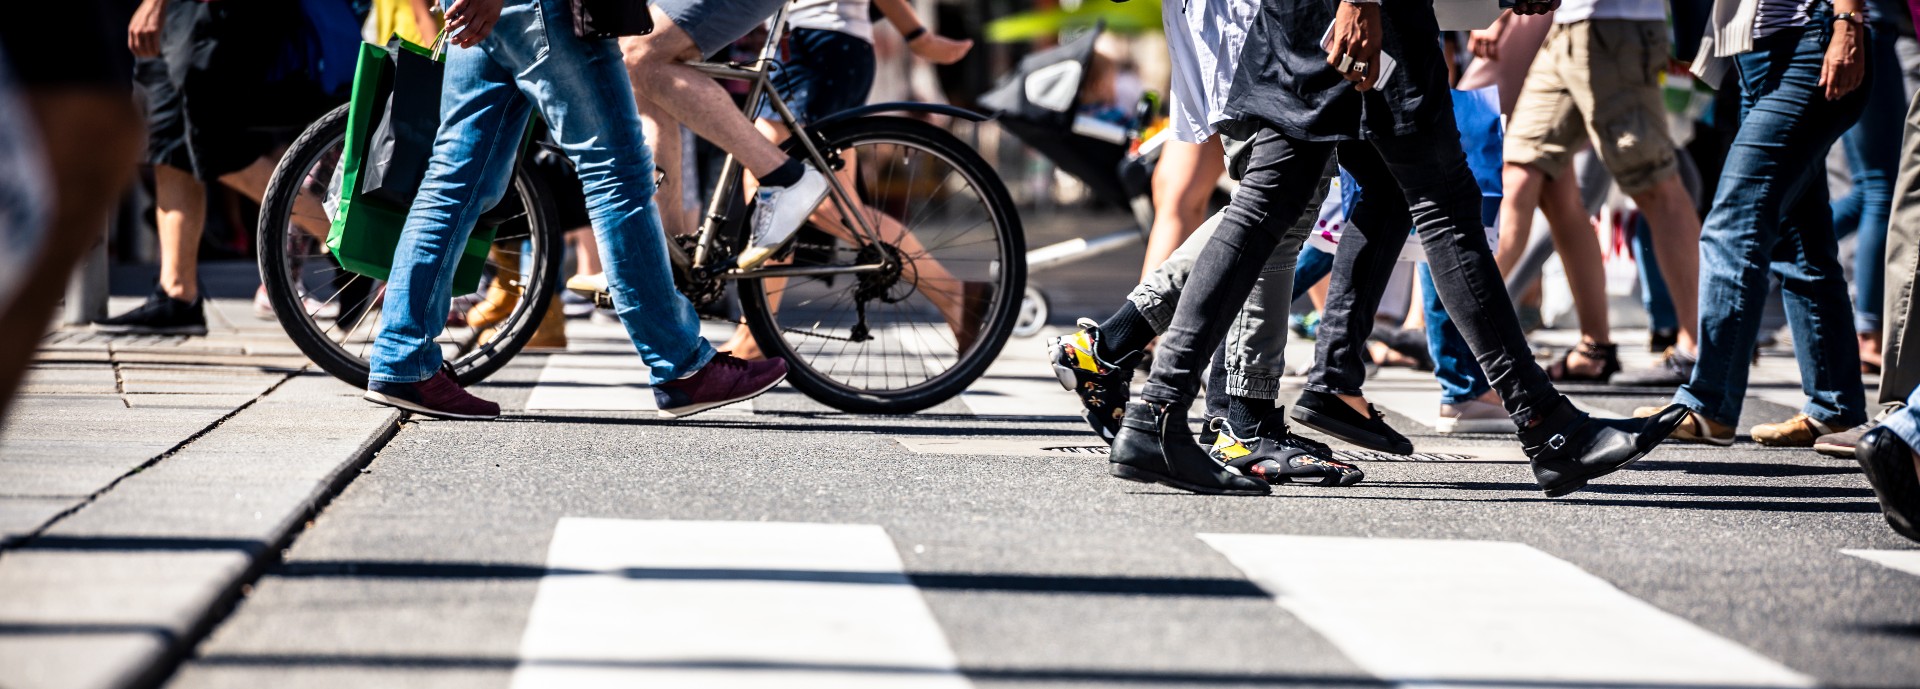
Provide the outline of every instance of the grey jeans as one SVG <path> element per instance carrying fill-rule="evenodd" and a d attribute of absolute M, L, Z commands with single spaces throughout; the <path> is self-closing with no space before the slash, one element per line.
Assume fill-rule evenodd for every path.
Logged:
<path fill-rule="evenodd" d="M 1284 374 L 1284 359 L 1294 269 L 1302 246 L 1318 216 L 1314 212 L 1303 213 L 1265 262 L 1251 293 L 1234 318 L 1225 340 L 1226 393 L 1235 396 L 1269 400 L 1278 398 L 1280 377 Z M 1165 333 L 1172 320 L 1181 292 L 1202 249 L 1206 246 L 1223 218 L 1223 211 L 1209 218 L 1127 296 L 1157 332 Z M 1319 209 L 1335 167 L 1330 164 L 1318 183 L 1308 209 Z"/>
<path fill-rule="evenodd" d="M 1920 272 L 1920 94 L 1915 95 L 1906 117 L 1900 167 L 1893 190 L 1893 206 L 1885 246 L 1885 263 L 1883 369 L 1877 400 L 1880 405 L 1904 403 L 1920 383 L 1920 318 L 1916 318 L 1914 293 L 1916 277 Z"/>

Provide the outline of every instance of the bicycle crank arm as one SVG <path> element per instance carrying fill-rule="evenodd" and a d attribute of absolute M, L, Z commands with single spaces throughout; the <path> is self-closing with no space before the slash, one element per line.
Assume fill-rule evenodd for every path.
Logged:
<path fill-rule="evenodd" d="M 747 271 L 733 270 L 722 274 L 720 278 L 733 280 L 790 277 L 824 276 L 880 272 L 886 269 L 885 264 L 873 263 L 872 264 L 817 266 L 769 266 Z"/>

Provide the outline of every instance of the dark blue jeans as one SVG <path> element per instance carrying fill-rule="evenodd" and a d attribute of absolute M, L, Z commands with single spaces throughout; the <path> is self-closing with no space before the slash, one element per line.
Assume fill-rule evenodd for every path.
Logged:
<path fill-rule="evenodd" d="M 1854 316 L 1856 330 L 1879 333 L 1885 280 L 1885 245 L 1892 200 L 1892 188 L 1900 161 L 1898 145 L 1902 134 L 1905 92 L 1896 46 L 1897 28 L 1890 23 L 1875 22 L 1868 43 L 1869 70 L 1883 76 L 1862 86 L 1867 101 L 1858 121 L 1843 137 L 1853 185 L 1848 195 L 1832 202 L 1833 221 L 1838 237 L 1857 233 L 1854 267 Z"/>
<path fill-rule="evenodd" d="M 1674 399 L 1719 423 L 1733 425 L 1739 420 L 1748 382 L 1749 364 L 1767 294 L 1769 272 L 1780 279 L 1805 393 L 1811 398 L 1804 412 L 1832 427 L 1848 428 L 1867 419 L 1847 287 L 1839 260 L 1822 163 L 1829 148 L 1860 116 L 1868 87 L 1859 88 L 1838 101 L 1827 101 L 1819 81 L 1831 32 L 1830 9 L 1822 7 L 1808 26 L 1783 31 L 1756 41 L 1754 50 L 1737 57 L 1737 75 L 1742 94 L 1742 125 L 1728 152 L 1712 209 L 1703 223 L 1700 356 L 1690 381 L 1677 391 Z"/>

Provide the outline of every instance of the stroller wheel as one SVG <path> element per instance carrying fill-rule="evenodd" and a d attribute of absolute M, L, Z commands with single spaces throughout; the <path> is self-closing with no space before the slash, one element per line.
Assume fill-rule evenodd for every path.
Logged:
<path fill-rule="evenodd" d="M 1049 303 L 1044 294 L 1029 283 L 1024 290 L 1023 296 L 1011 334 L 1016 337 L 1036 337 L 1047 323 L 1050 313 Z"/>

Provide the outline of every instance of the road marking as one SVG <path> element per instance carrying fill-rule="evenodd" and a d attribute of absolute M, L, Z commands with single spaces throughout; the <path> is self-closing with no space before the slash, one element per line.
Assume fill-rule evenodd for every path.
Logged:
<path fill-rule="evenodd" d="M 745 522 L 655 521 L 565 518 L 556 526 L 548 557 L 549 573 L 541 580 L 521 644 L 521 665 L 514 671 L 514 689 L 557 687 L 887 687 L 958 689 L 969 687 L 936 620 L 906 575 L 893 542 L 880 526 L 866 525 Z"/>
<path fill-rule="evenodd" d="M 1572 686 L 1709 685 L 1724 687 L 1812 687 L 1815 680 L 1625 593 L 1572 564 L 1519 543 L 1488 541 L 1405 540 L 1241 534 L 1200 534 L 1200 538 L 1218 550 L 1287 609 L 1340 648 L 1353 662 L 1386 681 L 1412 685 Z"/>
<path fill-rule="evenodd" d="M 1867 560 L 1886 567 L 1902 571 L 1920 577 L 1920 550 L 1868 550 L 1842 549 L 1842 553 L 1855 557 Z"/>

